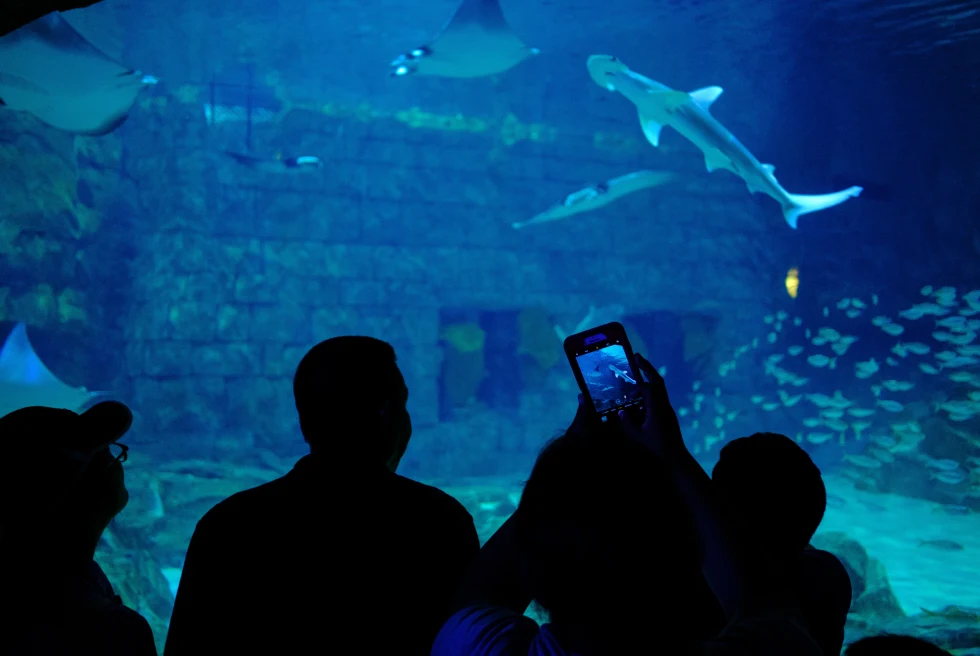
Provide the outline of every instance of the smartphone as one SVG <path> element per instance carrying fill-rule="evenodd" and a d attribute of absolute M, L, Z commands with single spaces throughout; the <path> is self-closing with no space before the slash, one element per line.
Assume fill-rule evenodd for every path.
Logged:
<path fill-rule="evenodd" d="M 642 393 L 638 383 L 641 379 L 634 354 L 623 326 L 617 322 L 612 322 L 567 337 L 564 342 L 564 349 L 587 405 L 604 422 L 617 415 L 619 411 L 629 408 L 642 409 Z"/>

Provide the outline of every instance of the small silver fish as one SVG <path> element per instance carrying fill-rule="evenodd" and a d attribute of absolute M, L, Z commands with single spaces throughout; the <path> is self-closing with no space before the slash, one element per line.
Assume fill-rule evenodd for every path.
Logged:
<path fill-rule="evenodd" d="M 950 552 L 963 551 L 964 547 L 959 543 L 951 540 L 943 539 L 934 539 L 932 540 L 920 540 L 918 546 L 923 547 L 923 546 Z"/>
<path fill-rule="evenodd" d="M 877 400 L 877 405 L 887 411 L 896 413 L 904 410 L 904 406 L 900 403 L 892 400 Z"/>

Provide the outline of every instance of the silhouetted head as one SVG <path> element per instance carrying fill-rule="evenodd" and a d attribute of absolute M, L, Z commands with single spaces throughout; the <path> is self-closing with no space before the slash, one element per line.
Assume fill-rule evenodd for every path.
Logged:
<path fill-rule="evenodd" d="M 853 643 L 845 649 L 844 656 L 952 656 L 949 652 L 929 642 L 912 636 L 889 634 L 867 637 Z"/>
<path fill-rule="evenodd" d="M 301 429 L 313 452 L 330 453 L 351 463 L 384 465 L 394 471 L 407 446 L 412 430 L 411 422 L 407 407 L 408 391 L 403 377 L 396 363 L 396 355 L 391 345 L 375 338 L 360 336 L 345 336 L 327 339 L 313 347 L 300 362 L 294 378 L 293 388 Z"/>
<path fill-rule="evenodd" d="M 68 410 L 36 406 L 20 409 L 0 418 L 0 435 L 3 439 L 3 464 L 0 473 L 0 501 L 3 505 L 1 532 L 4 550 L 31 552 L 58 550 L 94 550 L 99 537 L 114 516 L 124 508 L 128 499 L 121 462 L 125 459 L 126 447 L 116 442 L 129 430 L 133 416 L 126 406 L 117 402 L 102 402 L 80 414 Z"/>
<path fill-rule="evenodd" d="M 823 517 L 826 505 L 826 490 L 819 470 L 805 451 L 796 443 L 784 435 L 773 433 L 757 433 L 751 436 L 735 439 L 724 446 L 712 473 L 712 480 L 720 495 L 746 524 L 753 537 L 776 557 L 783 558 L 799 552 L 807 546 Z"/>
<path fill-rule="evenodd" d="M 536 602 L 549 612 L 556 635 L 561 636 L 560 627 L 608 627 L 628 625 L 634 617 L 645 632 L 657 626 L 654 622 L 686 622 L 691 610 L 686 601 L 700 574 L 701 554 L 692 519 L 659 460 L 640 445 L 614 433 L 595 436 L 568 433 L 548 443 L 539 456 L 525 485 L 517 513 L 517 532 L 526 583 Z"/>

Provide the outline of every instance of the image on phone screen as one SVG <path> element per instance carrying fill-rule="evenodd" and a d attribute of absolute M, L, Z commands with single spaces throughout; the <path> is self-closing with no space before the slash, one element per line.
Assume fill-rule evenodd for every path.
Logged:
<path fill-rule="evenodd" d="M 625 349 L 619 344 L 611 344 L 597 350 L 579 355 L 575 358 L 586 385 L 587 390 L 598 413 L 604 413 L 635 404 L 642 399 L 641 392 L 627 358 Z"/>

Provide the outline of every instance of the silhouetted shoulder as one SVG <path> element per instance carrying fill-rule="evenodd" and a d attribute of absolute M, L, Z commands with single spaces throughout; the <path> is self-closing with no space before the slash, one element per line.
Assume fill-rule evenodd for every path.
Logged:
<path fill-rule="evenodd" d="M 253 534 L 256 527 L 279 530 L 279 539 L 284 537 L 282 532 L 293 533 L 299 524 L 325 521 L 324 510 L 329 509 L 328 522 L 332 524 L 370 521 L 388 526 L 393 534 L 408 530 L 420 536 L 423 531 L 431 538 L 466 544 L 467 549 L 478 550 L 479 543 L 471 515 L 460 502 L 438 488 L 384 470 L 334 476 L 304 457 L 287 475 L 267 483 L 237 493 L 220 502 L 207 512 L 198 524 L 198 532 L 217 534 L 222 542 L 241 531 Z"/>
<path fill-rule="evenodd" d="M 434 508 L 440 509 L 447 513 L 462 515 L 469 517 L 469 513 L 459 501 L 444 491 L 434 486 L 426 484 L 395 474 L 393 480 L 393 486 L 406 494 L 430 504 Z"/>
<path fill-rule="evenodd" d="M 830 552 L 813 548 L 807 548 L 800 554 L 799 565 L 799 582 L 800 600 L 809 633 L 820 646 L 824 654 L 838 655 L 843 647 L 845 625 L 852 598 L 852 588 L 850 578 L 845 567 L 835 555 Z"/>

